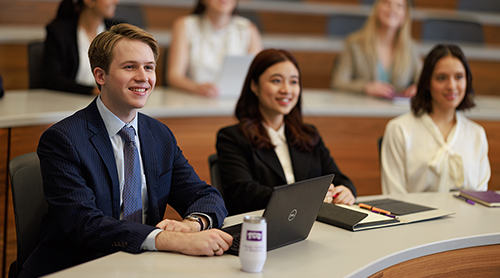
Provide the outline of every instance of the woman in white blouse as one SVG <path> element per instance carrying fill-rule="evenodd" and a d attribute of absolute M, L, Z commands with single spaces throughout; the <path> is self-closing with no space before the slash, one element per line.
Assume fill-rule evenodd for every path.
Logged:
<path fill-rule="evenodd" d="M 216 146 L 219 159 L 219 166 L 226 204 L 229 214 L 237 214 L 265 208 L 275 186 L 282 185 L 334 173 L 333 183 L 325 198 L 325 202 L 353 204 L 355 200 L 356 190 L 351 180 L 340 171 L 323 142 L 317 129 L 313 126 L 303 122 L 301 108 L 301 93 L 300 70 L 294 57 L 286 50 L 268 49 L 259 53 L 252 62 L 236 107 L 235 115 L 239 122 L 235 125 L 223 128 L 218 133 Z"/>
<path fill-rule="evenodd" d="M 488 143 L 484 129 L 479 125 L 466 118 L 460 111 L 474 107 L 472 77 L 468 63 L 463 53 L 459 47 L 454 45 L 436 45 L 426 57 L 417 89 L 417 93 L 411 102 L 411 112 L 391 120 L 388 124 L 384 135 L 381 153 L 382 171 L 382 188 L 384 194 L 433 191 L 438 192 L 447 192 L 458 189 L 475 190 L 481 191 L 486 190 L 491 173 L 488 155 Z"/>
<path fill-rule="evenodd" d="M 170 45 L 168 60 L 167 79 L 169 85 L 197 94 L 210 97 L 216 97 L 220 91 L 214 83 L 221 69 L 225 55 L 238 55 L 257 54 L 262 48 L 261 36 L 255 25 L 249 20 L 240 16 L 234 15 L 237 1 L 233 0 L 222 1 L 218 0 L 199 0 L 192 14 L 178 19 L 173 23 L 172 41 Z"/>

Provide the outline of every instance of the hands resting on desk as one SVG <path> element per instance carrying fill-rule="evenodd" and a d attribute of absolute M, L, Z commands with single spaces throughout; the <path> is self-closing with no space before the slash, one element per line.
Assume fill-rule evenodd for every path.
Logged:
<path fill-rule="evenodd" d="M 331 184 L 328 190 L 327 194 L 324 199 L 324 202 L 328 203 L 341 204 L 345 204 L 350 205 L 354 204 L 355 198 L 353 194 L 349 188 L 343 185 L 333 186 L 335 185 Z"/>
<path fill-rule="evenodd" d="M 221 255 L 231 246 L 233 240 L 232 236 L 218 229 L 214 229 L 199 231 L 199 225 L 195 222 L 187 220 L 179 221 L 166 219 L 157 224 L 157 227 L 164 230 L 157 235 L 155 240 L 156 248 L 161 251 L 171 251 L 178 252 L 189 255 L 204 255 L 208 256 Z"/>

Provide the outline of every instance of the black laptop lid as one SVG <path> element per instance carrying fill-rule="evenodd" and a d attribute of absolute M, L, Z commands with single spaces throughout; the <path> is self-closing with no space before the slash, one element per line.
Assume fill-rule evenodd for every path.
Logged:
<path fill-rule="evenodd" d="M 323 176 L 298 182 L 292 184 L 275 187 L 269 202 L 264 213 L 267 223 L 267 241 L 268 251 L 274 249 L 296 242 L 303 240 L 307 238 L 328 190 L 329 186 L 332 182 L 334 174 L 331 174 Z"/>

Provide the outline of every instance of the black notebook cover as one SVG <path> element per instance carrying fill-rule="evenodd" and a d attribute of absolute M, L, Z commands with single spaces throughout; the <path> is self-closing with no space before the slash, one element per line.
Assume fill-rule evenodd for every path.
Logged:
<path fill-rule="evenodd" d="M 420 205 L 410 203 L 391 199 L 378 199 L 380 200 L 367 201 L 362 203 L 369 205 L 389 211 L 394 215 L 400 216 L 403 215 L 420 212 L 436 209 Z"/>
<path fill-rule="evenodd" d="M 319 212 L 316 220 L 322 222 L 352 231 L 356 231 L 368 229 L 378 228 L 396 225 L 410 223 L 442 217 L 454 213 L 438 209 L 424 206 L 396 200 L 390 199 L 380 199 L 378 200 L 366 201 L 362 203 L 386 210 L 391 212 L 392 215 L 396 215 L 396 218 L 382 216 L 381 218 L 379 214 L 366 210 L 366 213 L 356 205 L 351 206 L 343 205 L 338 205 L 323 203 Z M 373 216 L 373 213 L 378 216 L 370 220 L 367 215 Z"/>
<path fill-rule="evenodd" d="M 339 206 L 333 204 L 323 203 L 321 207 L 316 220 L 322 222 L 342 228 L 352 231 L 363 229 L 374 228 L 374 227 L 392 225 L 401 223 L 398 220 L 389 218 L 386 220 L 380 220 L 372 222 L 360 223 L 359 222 L 366 218 L 368 214 L 373 212 L 364 213 L 353 210 Z"/>

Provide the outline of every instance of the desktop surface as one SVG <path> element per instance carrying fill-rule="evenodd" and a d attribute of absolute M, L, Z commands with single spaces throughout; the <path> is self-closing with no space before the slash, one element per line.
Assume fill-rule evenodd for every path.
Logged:
<path fill-rule="evenodd" d="M 170 277 L 197 277 L 202 274 L 209 274 L 219 277 L 296 277 L 300 273 L 307 273 L 311 277 L 325 276 L 330 277 L 367 277 L 386 268 L 411 259 L 442 252 L 477 246 L 500 244 L 500 209 L 490 208 L 478 205 L 471 205 L 455 198 L 451 194 L 433 193 L 418 193 L 401 196 L 392 194 L 390 197 L 396 199 L 455 212 L 455 215 L 428 221 L 364 231 L 352 232 L 316 221 L 309 236 L 306 240 L 267 252 L 267 260 L 262 273 L 254 274 L 241 272 L 239 258 L 228 254 L 220 257 L 197 257 L 165 252 L 147 252 L 137 255 L 120 252 L 47 276 L 50 277 L 156 277 L 162 273 Z M 389 197 L 381 195 L 360 197 L 357 201 L 363 201 Z M 242 220 L 242 215 L 229 217 L 226 222 L 234 223 Z"/>

